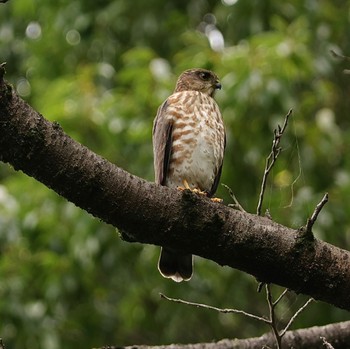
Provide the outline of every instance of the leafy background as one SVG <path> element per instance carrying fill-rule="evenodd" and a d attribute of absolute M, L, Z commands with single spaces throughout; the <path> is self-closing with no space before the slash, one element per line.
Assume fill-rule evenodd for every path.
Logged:
<path fill-rule="evenodd" d="M 221 78 L 224 89 L 216 95 L 226 123 L 228 140 L 222 182 L 230 186 L 246 210 L 255 212 L 265 159 L 270 150 L 273 130 L 291 107 L 295 111 L 282 143 L 283 151 L 269 179 L 263 210 L 268 209 L 274 220 L 294 228 L 302 226 L 326 191 L 330 193 L 330 202 L 323 210 L 314 229 L 317 237 L 346 249 L 350 249 L 350 159 L 348 153 L 350 139 L 349 106 L 349 75 L 343 73 L 350 63 L 331 54 L 330 50 L 345 54 L 350 52 L 349 27 L 349 1 L 339 0 L 281 2 L 277 0 L 244 0 L 116 1 L 88 1 L 76 0 L 44 1 L 11 0 L 0 6 L 0 60 L 7 62 L 7 77 L 23 98 L 50 120 L 59 122 L 69 135 L 119 166 L 140 177 L 153 180 L 151 136 L 152 123 L 158 106 L 171 92 L 177 77 L 185 68 L 198 67 L 213 69 Z M 256 292 L 257 281 L 249 275 L 197 258 L 195 275 L 189 283 L 176 284 L 160 277 L 156 267 L 159 248 L 122 242 L 114 228 L 95 219 L 34 180 L 0 163 L 0 334 L 9 348 L 86 348 L 112 344 L 117 345 L 182 343 L 218 340 L 224 338 L 257 336 L 268 330 L 264 325 L 237 315 L 225 315 L 175 304 L 160 299 L 159 292 L 172 296 L 222 307 L 234 307 L 262 315 L 268 313 L 264 295 Z M 349 319 L 348 313 L 322 303 L 313 303 L 294 324 L 294 328 L 318 325 Z M 280 306 L 279 317 L 282 326 L 306 299 L 302 296 L 291 293 Z M 232 201 L 224 188 L 220 187 L 218 193 L 228 205 Z M 276 286 L 273 290 L 277 296 L 282 290 Z"/>

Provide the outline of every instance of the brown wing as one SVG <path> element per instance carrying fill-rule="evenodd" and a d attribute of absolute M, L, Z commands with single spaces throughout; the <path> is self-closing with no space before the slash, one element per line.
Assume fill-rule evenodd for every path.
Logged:
<path fill-rule="evenodd" d="M 166 112 L 168 105 L 166 100 L 159 108 L 156 117 L 154 121 L 153 130 L 153 147 L 154 159 L 155 181 L 158 184 L 165 185 L 166 177 L 168 172 L 171 153 L 172 141 L 172 133 L 173 125 L 171 121 L 167 120 L 166 116 Z"/>
<path fill-rule="evenodd" d="M 208 196 L 211 197 L 214 195 L 217 189 L 220 179 L 222 170 L 223 162 L 224 161 L 222 161 L 220 166 L 216 175 L 212 186 L 209 192 L 208 191 Z M 223 151 L 225 151 L 226 143 L 226 135 L 224 132 L 224 147 Z"/>

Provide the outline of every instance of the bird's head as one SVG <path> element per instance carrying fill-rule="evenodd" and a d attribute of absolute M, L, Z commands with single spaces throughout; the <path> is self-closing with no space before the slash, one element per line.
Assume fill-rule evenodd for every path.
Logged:
<path fill-rule="evenodd" d="M 211 71 L 204 69 L 196 68 L 198 69 L 192 69 L 184 71 L 179 77 L 176 85 L 175 92 L 188 91 L 198 91 L 210 96 L 213 97 L 216 90 L 221 88 L 221 84 L 216 74 Z"/>

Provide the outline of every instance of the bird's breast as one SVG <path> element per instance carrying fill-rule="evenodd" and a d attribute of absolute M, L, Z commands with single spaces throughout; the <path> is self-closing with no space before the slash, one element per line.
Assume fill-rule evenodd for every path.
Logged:
<path fill-rule="evenodd" d="M 224 128 L 222 118 L 216 102 L 210 97 L 196 91 L 186 91 L 174 94 L 168 99 L 169 107 L 168 105 L 167 115 L 171 120 L 173 125 L 172 136 L 172 145 L 170 158 L 169 169 L 167 176 L 166 185 L 171 187 L 182 186 L 182 182 L 185 178 L 190 186 L 207 192 L 212 186 L 217 172 L 223 161 L 224 145 Z"/>

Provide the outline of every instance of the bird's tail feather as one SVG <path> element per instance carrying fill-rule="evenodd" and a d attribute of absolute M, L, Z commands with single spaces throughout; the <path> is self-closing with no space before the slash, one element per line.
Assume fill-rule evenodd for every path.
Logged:
<path fill-rule="evenodd" d="M 176 282 L 187 281 L 191 279 L 193 272 L 193 258 L 191 254 L 182 254 L 172 250 L 166 248 L 162 248 L 161 251 L 159 260 L 158 264 L 158 268 L 160 272 L 163 277 L 170 278 Z"/>

